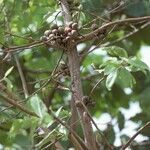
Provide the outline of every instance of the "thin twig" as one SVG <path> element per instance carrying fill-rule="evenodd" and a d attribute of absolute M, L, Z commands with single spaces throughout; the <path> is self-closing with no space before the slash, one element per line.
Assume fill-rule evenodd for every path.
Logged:
<path fill-rule="evenodd" d="M 143 29 L 148 26 L 149 26 L 150 22 L 146 22 L 148 23 L 143 24 L 140 28 L 136 29 L 133 31 L 120 38 L 116 40 L 112 41 L 102 44 L 101 43 L 103 42 L 101 42 L 98 44 L 92 49 L 87 53 L 89 54 L 90 53 L 99 47 L 101 48 L 104 47 L 112 45 L 125 39 L 129 37 Z M 83 56 L 87 54 L 85 53 L 81 55 L 81 60 L 84 59 L 82 57 L 85 57 Z"/>
<path fill-rule="evenodd" d="M 91 121 L 98 131 L 99 133 L 103 138 L 107 145 L 109 149 L 109 150 L 113 150 L 111 145 L 110 145 L 108 141 L 104 135 L 98 127 L 94 120 L 93 119 L 89 111 L 88 110 L 88 109 L 84 103 L 83 102 L 82 100 L 81 103 L 83 107 L 88 115 Z"/>
<path fill-rule="evenodd" d="M 112 33 L 116 26 L 115 24 L 110 31 L 106 34 L 106 36 L 101 39 L 99 39 L 100 41 L 94 48 L 87 50 L 86 49 L 86 53 L 82 53 L 82 55 L 80 57 L 80 61 L 82 61 L 86 55 L 87 55 L 99 47 L 102 43 L 107 37 L 107 35 L 111 34 Z"/>
<path fill-rule="evenodd" d="M 26 98 L 30 95 L 29 94 L 28 90 L 27 85 L 23 71 L 18 57 L 15 53 L 14 56 L 18 70 L 22 84 L 23 89 L 25 98 Z"/>
<path fill-rule="evenodd" d="M 42 150 L 46 150 L 51 147 L 51 146 L 55 144 L 62 138 L 64 137 L 62 135 L 56 139 L 51 143 L 40 149 Z"/>
<path fill-rule="evenodd" d="M 20 38 L 25 40 L 32 41 L 32 39 L 34 42 L 34 39 L 31 38 L 33 37 L 29 37 L 17 35 L 7 31 L 5 31 L 5 33 L 11 36 Z"/>
<path fill-rule="evenodd" d="M 93 39 L 95 36 L 96 35 L 101 32 L 102 32 L 108 28 L 114 25 L 121 25 L 123 26 L 128 24 L 126 23 L 136 23 L 140 21 L 148 21 L 150 20 L 150 16 L 146 16 L 144 17 L 130 18 L 128 18 L 123 20 L 119 20 L 107 23 L 100 27 L 94 31 L 85 35 L 81 37 L 82 38 L 78 40 L 77 43 L 79 43 L 89 40 Z"/>
<path fill-rule="evenodd" d="M 30 97 L 31 97 L 37 93 L 51 81 L 53 76 L 54 75 L 56 71 L 63 56 L 64 52 L 65 51 L 63 51 L 57 63 L 50 76 L 48 80 L 44 83 L 43 84 L 40 88 L 30 95 L 27 97 L 29 98 L 22 101 L 18 101 L 18 104 L 21 104 L 28 101 Z M 16 98 L 13 93 L 12 93 L 7 90 L 7 94 L 11 96 L 9 97 L 13 97 L 14 99 L 14 96 L 16 100 Z M 15 106 L 13 105 L 10 106 L 2 110 L 3 111 L 7 110 Z M 6 89 L 3 84 L 0 84 L 0 86 L 3 90 Z"/>
<path fill-rule="evenodd" d="M 32 112 L 18 103 L 14 100 L 1 94 L 0 95 L 3 99 L 4 100 L 8 103 L 12 105 L 21 110 L 27 114 L 31 115 L 32 116 L 39 117 L 36 113 Z"/>
<path fill-rule="evenodd" d="M 150 127 L 150 121 L 148 122 L 135 133 L 127 142 L 121 149 L 121 150 L 125 150 L 133 141 L 141 132 L 143 130 L 148 127 Z"/>
<path fill-rule="evenodd" d="M 12 120 L 17 118 L 19 116 L 20 112 L 21 111 L 17 112 L 14 116 L 11 116 L 11 118 L 3 120 L 0 122 L 0 125 L 7 123 L 10 121 L 12 121 Z"/>
<path fill-rule="evenodd" d="M 143 24 L 141 27 L 137 29 L 137 28 L 131 32 L 120 38 L 116 40 L 112 41 L 106 43 L 101 45 L 101 47 L 103 47 L 107 46 L 112 45 L 121 41 L 131 36 L 136 33 L 142 29 L 143 29 L 149 25 L 150 25 L 150 22 L 146 22 L 148 23 Z"/>
<path fill-rule="evenodd" d="M 82 144 L 82 145 L 85 150 L 88 149 L 83 141 L 79 136 L 74 130 L 71 130 L 73 129 L 64 122 L 57 117 L 56 116 L 53 112 L 54 111 L 50 110 L 51 115 L 55 118 L 54 119 L 65 127 L 66 127 L 66 130 L 67 128 L 70 132 L 71 133 L 73 134 L 76 139 L 77 139 L 80 144 Z"/>
<path fill-rule="evenodd" d="M 16 46 L 10 47 L 5 49 L 5 52 L 10 52 L 19 51 L 27 49 L 29 49 L 40 46 L 44 45 L 46 43 L 44 43 L 40 41 L 36 41 L 34 42 L 20 46 Z"/>
<path fill-rule="evenodd" d="M 104 78 L 104 77 L 100 79 L 94 86 L 90 92 L 89 96 L 91 96 L 93 92 L 98 85 L 98 84 L 102 83 L 101 82 Z"/>
<path fill-rule="evenodd" d="M 54 76 L 55 72 L 57 69 L 63 56 L 64 52 L 65 51 L 63 51 L 57 63 L 50 76 L 48 80 L 36 91 L 32 94 L 32 96 L 37 93 L 51 81 L 53 76 Z"/>
<path fill-rule="evenodd" d="M 24 75 L 22 69 L 19 59 L 17 54 L 13 54 L 13 56 L 15 60 L 17 67 L 21 80 L 22 84 L 25 97 L 26 98 L 27 98 L 29 94 L 28 91 L 27 86 Z M 11 29 L 9 23 L 9 21 L 7 17 L 7 13 L 5 9 L 4 11 L 6 26 L 6 28 L 7 32 L 11 33 Z M 13 43 L 13 40 L 11 36 L 9 35 L 7 38 L 10 40 L 8 42 L 10 43 L 8 44 Z"/>

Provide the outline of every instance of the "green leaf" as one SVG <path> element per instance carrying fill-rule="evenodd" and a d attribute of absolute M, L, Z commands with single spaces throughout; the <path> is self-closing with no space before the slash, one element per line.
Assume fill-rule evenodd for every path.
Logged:
<path fill-rule="evenodd" d="M 1 145 L 11 145 L 12 141 L 8 136 L 8 133 L 7 135 L 5 130 L 0 130 L 0 141 Z"/>
<path fill-rule="evenodd" d="M 118 120 L 118 126 L 121 131 L 124 127 L 125 121 L 124 115 L 119 111 L 117 118 Z"/>
<path fill-rule="evenodd" d="M 24 119 L 18 119 L 14 121 L 12 126 L 10 130 L 10 133 L 11 137 L 15 137 L 17 133 L 18 134 L 20 131 L 21 133 L 22 126 L 24 121 L 22 120 Z"/>
<path fill-rule="evenodd" d="M 30 139 L 30 142 L 33 138 L 35 132 L 35 128 L 37 127 L 39 120 L 39 118 L 31 117 L 25 117 L 22 119 L 18 119 L 14 120 L 9 132 L 8 135 L 11 139 L 15 139 L 18 140 L 16 139 L 17 137 L 15 136 L 19 135 L 26 136 L 29 141 Z M 30 135 L 27 136 L 28 132 L 27 131 L 28 128 L 30 132 Z"/>
<path fill-rule="evenodd" d="M 120 61 L 115 58 L 110 58 L 112 59 L 105 61 L 107 62 L 103 62 L 100 66 L 100 70 L 97 71 L 100 72 L 100 73 L 104 71 L 104 75 L 108 75 L 115 70 L 121 66 L 121 61 Z"/>
<path fill-rule="evenodd" d="M 14 67 L 13 65 L 12 67 L 8 69 L 5 73 L 4 78 L 6 78 L 12 71 Z"/>
<path fill-rule="evenodd" d="M 107 128 L 104 132 L 104 134 L 108 140 L 109 143 L 113 144 L 113 143 L 115 139 L 115 132 L 113 127 L 110 123 Z"/>
<path fill-rule="evenodd" d="M 14 143 L 18 145 L 19 146 L 21 147 L 19 148 L 20 147 L 17 148 L 21 150 L 26 149 L 31 149 L 32 147 L 30 139 L 27 135 L 18 134 L 15 138 L 14 141 Z"/>
<path fill-rule="evenodd" d="M 111 72 L 110 73 L 107 77 L 106 80 L 106 86 L 108 90 L 111 90 L 112 87 L 115 82 L 115 81 L 117 77 L 117 69 L 116 69 Z"/>
<path fill-rule="evenodd" d="M 62 110 L 63 106 L 62 106 L 56 111 L 58 112 L 55 112 L 56 117 L 58 117 L 60 114 Z"/>
<path fill-rule="evenodd" d="M 46 115 L 47 111 L 47 109 L 45 105 L 37 94 L 33 96 L 29 99 L 29 105 L 31 106 L 32 110 L 33 111 L 40 117 L 42 118 Z"/>
<path fill-rule="evenodd" d="M 148 111 L 143 112 L 139 113 L 129 119 L 137 123 L 139 122 L 139 119 L 144 125 L 149 119 L 147 118 L 150 118 L 150 113 L 149 115 Z M 147 111 L 147 107 L 146 104 L 144 109 L 143 107 L 143 111 L 145 108 Z M 149 105 L 149 104 L 148 103 L 148 105 Z"/>
<path fill-rule="evenodd" d="M 129 87 L 133 87 L 133 86 L 136 82 L 133 76 L 128 70 L 124 68 L 120 68 L 119 70 L 118 68 L 118 74 L 117 83 L 123 88 Z"/>
<path fill-rule="evenodd" d="M 103 50 L 104 50 L 110 55 L 114 57 L 123 57 L 127 58 L 128 56 L 127 52 L 122 48 L 121 48 L 117 46 L 111 46 L 109 47 L 104 47 Z"/>
<path fill-rule="evenodd" d="M 117 69 L 116 66 L 112 65 L 114 64 L 111 64 L 107 65 L 104 69 L 104 75 L 108 75 L 112 73 L 111 72 L 115 71 Z"/>
<path fill-rule="evenodd" d="M 134 57 L 135 58 L 132 58 L 128 59 L 128 63 L 133 67 L 135 67 L 139 70 L 149 70 L 149 68 L 145 63 L 138 59 Z"/>
<path fill-rule="evenodd" d="M 6 77 L 5 76 L 4 80 L 7 84 L 7 88 L 11 91 L 12 91 L 13 85 L 13 83 Z"/>
<path fill-rule="evenodd" d="M 29 126 L 33 123 L 31 123 L 31 119 L 29 118 L 25 118 L 27 119 L 18 119 L 14 120 L 14 121 L 10 130 L 9 133 L 11 137 L 15 137 L 17 134 L 21 133 L 25 135 L 26 133 L 25 129 L 31 127 Z"/>
<path fill-rule="evenodd" d="M 35 89 L 39 89 L 41 87 L 40 83 L 36 83 L 34 86 Z"/>
<path fill-rule="evenodd" d="M 148 114 L 150 117 L 150 112 L 149 114 L 150 110 L 150 106 L 149 108 L 150 104 L 150 86 L 146 87 L 142 90 L 142 91 L 137 97 L 137 98 L 139 101 L 140 107 L 144 110 L 142 111 L 146 113 L 144 114 Z"/>
<path fill-rule="evenodd" d="M 63 106 L 62 106 L 55 112 L 51 110 L 55 115 L 57 117 L 63 118 L 67 118 L 71 116 L 70 115 L 69 111 L 65 110 L 63 110 Z"/>
<path fill-rule="evenodd" d="M 82 0 L 83 9 L 87 11 L 92 12 L 95 14 L 100 15 L 102 10 L 102 6 L 101 8 L 102 2 L 98 0 L 93 0 L 95 1 L 91 0 Z"/>
<path fill-rule="evenodd" d="M 127 136 L 127 134 L 124 134 L 120 136 L 122 143 L 126 143 L 130 138 L 131 137 Z"/>
<path fill-rule="evenodd" d="M 44 70 L 45 69 L 46 70 L 50 68 L 52 68 L 50 67 L 54 65 L 54 59 L 53 62 L 51 62 L 47 59 L 44 57 L 40 57 L 42 58 L 36 58 L 29 60 L 31 61 L 26 61 L 25 65 L 27 68 L 36 70 L 43 69 Z"/>
<path fill-rule="evenodd" d="M 127 7 L 125 8 L 125 12 L 130 16 L 132 17 L 133 15 L 133 17 L 144 16 L 147 14 L 148 16 L 147 9 L 149 9 L 150 1 L 148 0 L 147 1 L 147 2 L 146 4 L 146 0 L 139 0 L 141 1 L 136 1 L 134 2 L 133 0 L 134 4 L 129 4 L 133 2 L 132 1 L 128 1 L 127 3 Z"/>

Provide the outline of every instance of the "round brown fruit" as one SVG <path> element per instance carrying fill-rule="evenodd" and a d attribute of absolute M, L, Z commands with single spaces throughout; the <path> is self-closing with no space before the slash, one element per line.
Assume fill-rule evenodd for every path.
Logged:
<path fill-rule="evenodd" d="M 71 34 L 73 37 L 77 37 L 78 36 L 78 32 L 76 30 L 72 30 L 71 33 Z"/>
<path fill-rule="evenodd" d="M 61 41 L 64 43 L 66 43 L 67 42 L 66 38 Z"/>
<path fill-rule="evenodd" d="M 54 41 L 53 39 L 51 42 L 52 45 L 55 45 L 56 43 L 55 39 Z"/>
<path fill-rule="evenodd" d="M 52 32 L 53 34 L 57 34 L 58 32 L 58 30 L 57 29 L 53 29 Z"/>
<path fill-rule="evenodd" d="M 48 40 L 46 36 L 42 36 L 40 39 L 40 41 L 47 41 Z"/>
<path fill-rule="evenodd" d="M 71 29 L 72 27 L 73 21 L 72 23 L 72 21 L 68 23 L 68 25 Z"/>
<path fill-rule="evenodd" d="M 51 32 L 51 30 L 46 30 L 44 33 L 45 36 L 49 36 L 49 35 Z"/>
<path fill-rule="evenodd" d="M 91 27 L 92 30 L 96 30 L 98 27 L 98 25 L 94 23 L 93 23 Z"/>
<path fill-rule="evenodd" d="M 72 37 L 68 36 L 65 38 L 67 41 L 71 39 L 71 38 Z"/>
<path fill-rule="evenodd" d="M 67 33 L 71 32 L 72 29 L 69 27 L 65 27 L 65 31 L 64 29 L 65 33 Z"/>
<path fill-rule="evenodd" d="M 70 32 L 66 35 L 68 36 L 72 36 L 72 33 Z"/>
<path fill-rule="evenodd" d="M 59 33 L 62 34 L 64 33 L 64 28 L 63 27 L 59 27 L 58 30 Z"/>
<path fill-rule="evenodd" d="M 77 30 L 78 28 L 78 24 L 77 23 L 73 23 L 72 25 L 72 29 L 73 29 Z"/>
<path fill-rule="evenodd" d="M 54 34 L 50 34 L 49 37 L 51 39 L 55 37 L 55 35 Z"/>
<path fill-rule="evenodd" d="M 57 38 L 56 41 L 57 43 L 61 43 L 61 38 Z"/>

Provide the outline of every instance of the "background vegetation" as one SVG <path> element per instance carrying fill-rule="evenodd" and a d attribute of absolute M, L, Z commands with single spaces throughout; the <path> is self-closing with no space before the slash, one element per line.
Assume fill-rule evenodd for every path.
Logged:
<path fill-rule="evenodd" d="M 60 5 L 54 0 L 0 0 L 0 71 L 0 145 L 1 149 L 17 149 L 21 150 L 34 149 L 58 149 L 66 149 L 74 147 L 68 137 L 69 130 L 59 122 L 64 121 L 67 125 L 71 116 L 70 103 L 71 97 L 71 93 L 70 89 L 71 81 L 67 64 L 68 61 L 67 56 L 63 50 L 50 47 L 40 40 L 46 30 L 50 29 L 53 24 L 64 25 Z M 123 23 L 118 26 L 114 25 L 109 28 L 96 39 L 85 40 L 80 42 L 77 47 L 80 58 L 80 67 L 82 84 L 84 95 L 90 96 L 93 105 L 88 108 L 93 118 L 97 120 L 106 112 L 110 117 L 109 122 L 105 122 L 106 128 L 100 133 L 104 135 L 102 137 L 95 128 L 95 134 L 99 143 L 105 147 L 107 145 L 104 136 L 110 144 L 114 145 L 116 137 L 121 140 L 121 145 L 125 144 L 129 138 L 129 134 L 121 132 L 126 128 L 126 121 L 132 121 L 138 124 L 137 130 L 148 122 L 150 117 L 150 76 L 148 66 L 139 59 L 141 59 L 140 48 L 144 45 L 150 45 L 150 18 L 140 21 Z M 150 0 L 83 0 L 79 2 L 75 1 L 70 3 L 73 20 L 79 24 L 79 35 L 85 35 L 92 32 L 91 26 L 96 23 L 99 27 L 113 21 L 146 16 L 150 16 Z M 150 131 L 149 126 L 139 133 L 147 137 L 145 142 L 137 143 L 136 139 L 132 144 L 131 148 L 143 150 L 148 149 L 149 145 Z M 141 111 L 129 118 L 123 113 L 122 108 L 128 109 L 132 103 L 139 104 Z M 83 137 L 80 125 L 77 132 L 80 137 Z M 115 132 L 114 127 L 118 128 L 118 133 Z M 97 124 L 101 131 L 101 125 Z M 61 119 L 59 121 L 55 118 Z"/>

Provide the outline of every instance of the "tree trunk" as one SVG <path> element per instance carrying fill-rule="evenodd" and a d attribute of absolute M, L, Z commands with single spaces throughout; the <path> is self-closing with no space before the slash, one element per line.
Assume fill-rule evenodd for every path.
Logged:
<path fill-rule="evenodd" d="M 71 107 L 76 107 L 75 103 L 78 102 L 82 101 L 83 96 L 82 85 L 80 75 L 80 68 L 78 52 L 77 51 L 76 46 L 71 46 L 72 44 L 68 42 L 67 48 L 67 52 L 68 62 L 71 78 L 72 83 L 71 81 L 72 97 L 72 103 Z M 81 118 L 81 122 L 84 135 L 85 143 L 89 150 L 96 150 L 96 144 L 95 139 L 92 128 L 91 121 L 84 108 L 85 107 L 79 107 L 75 108 L 72 108 L 72 110 L 77 110 L 78 112 L 79 118 Z M 60 0 L 61 3 L 62 13 L 64 17 L 64 22 L 66 27 L 71 20 L 72 20 L 71 15 L 69 10 L 69 6 L 66 0 Z M 73 118 L 75 113 L 76 112 L 72 112 Z M 72 120 L 76 121 L 74 119 L 74 118 Z"/>

